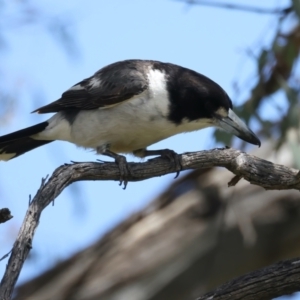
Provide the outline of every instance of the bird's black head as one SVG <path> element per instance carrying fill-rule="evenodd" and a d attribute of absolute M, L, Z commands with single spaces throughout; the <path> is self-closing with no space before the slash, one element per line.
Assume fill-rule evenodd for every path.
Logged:
<path fill-rule="evenodd" d="M 167 88 L 169 93 L 170 101 L 170 107 L 169 120 L 179 125 L 183 122 L 188 120 L 192 122 L 197 121 L 206 122 L 208 126 L 215 126 L 235 135 L 248 142 L 260 146 L 260 142 L 256 135 L 254 134 L 232 110 L 232 102 L 226 92 L 215 82 L 203 75 L 188 69 L 182 68 L 176 68 L 172 67 L 168 72 Z"/>

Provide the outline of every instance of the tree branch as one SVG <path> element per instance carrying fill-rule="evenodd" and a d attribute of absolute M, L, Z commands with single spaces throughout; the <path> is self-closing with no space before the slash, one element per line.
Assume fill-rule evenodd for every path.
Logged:
<path fill-rule="evenodd" d="M 32 201 L 31 201 L 8 262 L 6 270 L 0 285 L 0 299 L 10 299 L 15 285 L 25 260 L 29 253 L 36 228 L 42 211 L 48 205 L 70 184 L 77 181 L 88 180 L 114 180 L 118 181 L 120 176 L 118 167 L 113 163 L 84 162 L 80 163 L 66 164 L 57 168 L 47 182 L 43 178 L 41 186 Z M 295 189 L 300 190 L 300 171 L 273 163 L 234 149 L 214 149 L 210 150 L 190 153 L 180 155 L 181 164 L 183 170 L 194 169 L 204 169 L 217 166 L 226 168 L 236 175 L 233 180 L 230 181 L 230 185 L 234 185 L 242 178 L 253 184 L 260 186 L 266 189 Z M 143 163 L 129 163 L 131 174 L 127 181 L 139 181 L 171 173 L 176 172 L 175 167 L 169 160 L 161 158 L 155 158 Z"/>
<path fill-rule="evenodd" d="M 300 258 L 297 258 L 279 262 L 271 266 L 246 274 L 235 279 L 200 297 L 196 300 L 235 300 L 244 299 L 242 300 L 271 299 L 281 296 L 291 294 L 300 290 Z"/>
<path fill-rule="evenodd" d="M 227 9 L 237 10 L 255 13 L 268 14 L 285 14 L 289 13 L 293 10 L 292 6 L 291 6 L 284 8 L 274 9 L 264 8 L 252 6 L 238 4 L 228 3 L 216 2 L 200 0 L 177 0 L 183 2 L 184 2 L 191 5 L 199 5 L 215 7 Z"/>

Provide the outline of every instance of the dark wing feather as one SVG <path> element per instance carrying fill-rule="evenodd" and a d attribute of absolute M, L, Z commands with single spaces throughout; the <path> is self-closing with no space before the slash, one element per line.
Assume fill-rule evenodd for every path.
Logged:
<path fill-rule="evenodd" d="M 145 77 L 144 73 L 134 61 L 123 61 L 108 66 L 98 71 L 91 77 L 80 82 L 62 94 L 60 99 L 36 110 L 33 112 L 44 113 L 57 112 L 65 110 L 73 109 L 90 110 L 102 107 L 108 107 L 125 101 L 143 92 L 147 87 L 147 80 Z"/>

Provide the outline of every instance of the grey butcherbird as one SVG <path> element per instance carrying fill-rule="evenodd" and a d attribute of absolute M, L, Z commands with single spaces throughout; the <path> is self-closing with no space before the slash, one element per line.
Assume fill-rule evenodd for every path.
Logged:
<path fill-rule="evenodd" d="M 97 153 L 113 157 L 119 165 L 122 180 L 126 180 L 128 170 L 125 158 L 117 153 L 132 153 L 137 156 L 142 157 L 153 155 L 162 155 L 171 158 L 176 164 L 176 169 L 181 169 L 176 153 L 171 150 L 146 150 L 147 146 L 179 133 L 188 132 L 211 126 L 215 126 L 235 135 L 245 141 L 260 146 L 260 140 L 238 117 L 232 110 L 232 102 L 224 90 L 216 83 L 203 75 L 189 69 L 169 63 L 147 60 L 125 60 L 107 66 L 99 70 L 92 76 L 76 84 L 62 94 L 60 99 L 34 111 L 38 113 L 55 113 L 51 118 L 44 122 L 0 137 L 0 160 L 9 160 L 40 146 L 56 140 L 62 140 L 70 142 L 82 147 L 95 149 Z"/>

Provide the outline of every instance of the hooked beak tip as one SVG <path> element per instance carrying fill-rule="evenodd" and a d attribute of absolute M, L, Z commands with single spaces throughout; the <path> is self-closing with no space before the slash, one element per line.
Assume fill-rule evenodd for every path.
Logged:
<path fill-rule="evenodd" d="M 249 131 L 247 132 L 239 132 L 235 134 L 236 136 L 245 141 L 252 144 L 257 146 L 259 147 L 261 146 L 261 142 L 255 134 L 249 129 Z"/>
<path fill-rule="evenodd" d="M 256 135 L 253 136 L 254 140 L 253 138 L 254 142 L 253 140 L 252 144 L 259 146 L 257 147 L 261 147 L 261 142 L 257 137 Z"/>
<path fill-rule="evenodd" d="M 258 146 L 259 147 L 261 146 L 261 142 L 257 136 L 254 133 L 231 109 L 229 109 L 228 115 L 229 116 L 225 117 L 218 118 L 218 125 L 226 131 L 235 135 L 241 139 L 247 142 Z"/>
<path fill-rule="evenodd" d="M 259 148 L 260 146 L 261 148 L 261 141 L 259 139 L 257 144 Z"/>

